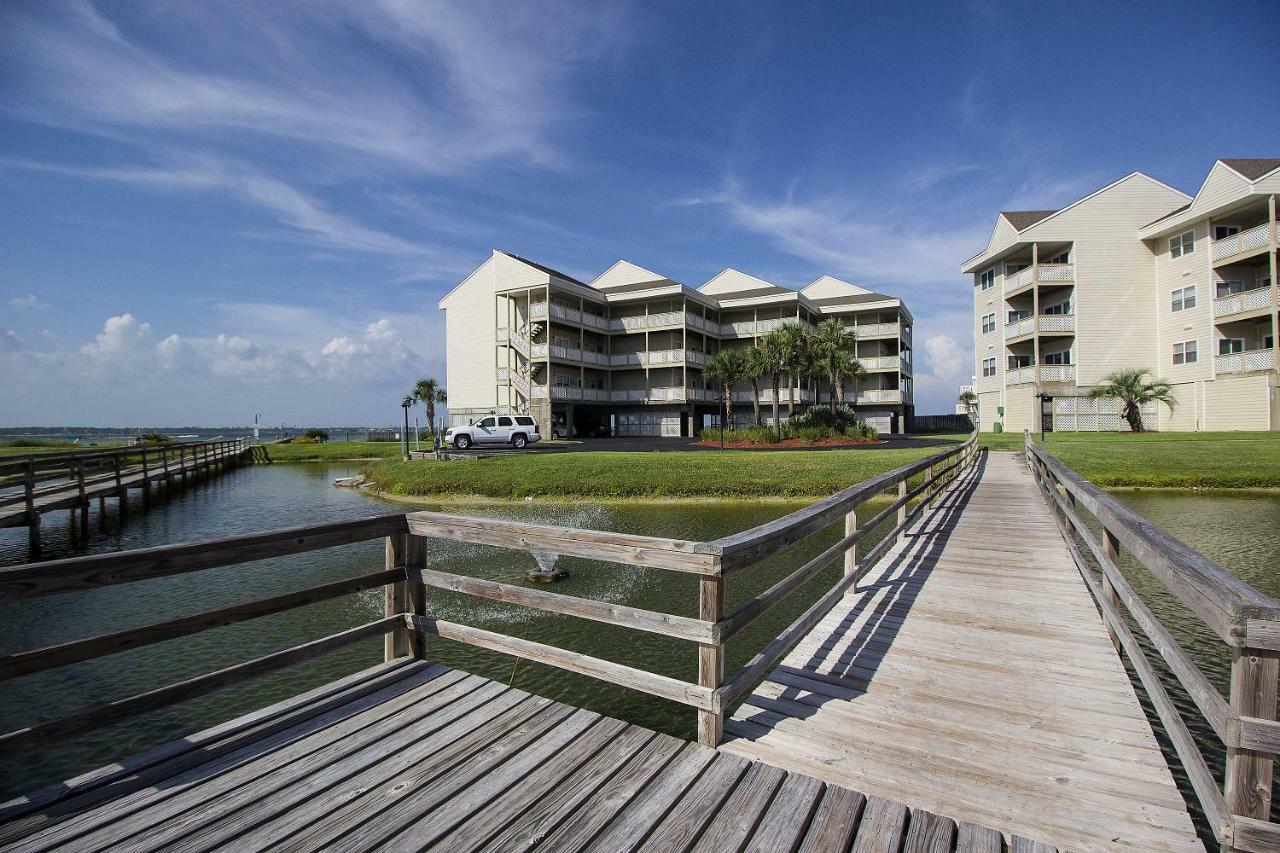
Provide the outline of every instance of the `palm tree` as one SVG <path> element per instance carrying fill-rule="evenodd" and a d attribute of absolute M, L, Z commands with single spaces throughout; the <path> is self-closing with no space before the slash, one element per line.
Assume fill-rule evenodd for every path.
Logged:
<path fill-rule="evenodd" d="M 445 389 L 435 378 L 425 378 L 416 382 L 411 397 L 424 405 L 428 422 L 430 433 L 434 436 L 436 432 L 435 419 L 435 407 L 437 403 L 443 404 L 447 403 L 447 394 Z"/>
<path fill-rule="evenodd" d="M 1107 374 L 1104 378 L 1104 384 L 1092 390 L 1089 396 L 1120 399 L 1122 406 L 1122 414 L 1133 432 L 1142 432 L 1141 406 L 1149 402 L 1160 402 L 1168 406 L 1171 411 L 1177 405 L 1177 401 L 1168 382 L 1154 377 L 1147 369 L 1136 368 L 1121 370 Z M 1147 380 L 1148 375 L 1152 377 L 1151 381 Z"/>
<path fill-rule="evenodd" d="M 857 358 L 850 354 L 840 361 L 842 362 L 838 365 L 836 384 L 836 393 L 840 402 L 844 402 L 844 384 L 846 379 L 854 379 L 854 400 L 856 405 L 857 380 L 866 375 L 866 369 Z"/>
<path fill-rule="evenodd" d="M 725 419 L 721 426 L 722 436 L 724 430 L 729 428 L 728 424 L 731 410 L 733 385 L 749 377 L 749 357 L 745 349 L 722 349 L 706 361 L 703 374 L 710 380 L 720 382 L 723 387 L 723 398 Z"/>
<path fill-rule="evenodd" d="M 772 410 L 774 430 L 777 437 L 781 439 L 781 428 L 779 414 L 780 381 L 782 373 L 787 369 L 788 355 L 782 339 L 776 332 L 772 332 L 759 339 L 758 348 L 763 374 L 770 378 L 772 391 Z"/>
<path fill-rule="evenodd" d="M 809 364 L 807 340 L 808 336 L 804 328 L 797 323 L 787 323 L 769 333 L 766 337 L 776 337 L 783 356 L 784 368 L 787 375 L 788 395 L 788 418 L 794 416 L 794 399 L 797 382 L 807 373 Z"/>
<path fill-rule="evenodd" d="M 829 404 L 833 412 L 836 405 L 838 385 L 841 399 L 843 395 L 843 378 L 849 375 L 857 361 L 853 357 L 856 341 L 856 335 L 846 329 L 842 320 L 834 316 L 820 321 L 810 340 L 814 363 L 820 376 L 827 380 Z"/>
<path fill-rule="evenodd" d="M 972 390 L 963 390 L 958 396 L 957 401 L 964 406 L 966 410 L 971 412 L 979 400 Z"/>
<path fill-rule="evenodd" d="M 760 350 L 754 346 L 746 350 L 748 363 L 748 378 L 752 387 L 753 418 L 755 426 L 762 426 L 759 380 L 769 374 L 768 366 Z"/>

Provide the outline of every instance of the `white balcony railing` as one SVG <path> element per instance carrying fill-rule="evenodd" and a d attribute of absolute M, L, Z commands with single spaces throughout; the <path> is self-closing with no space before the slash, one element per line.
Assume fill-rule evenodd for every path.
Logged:
<path fill-rule="evenodd" d="M 1269 349 L 1247 351 L 1225 355 L 1215 356 L 1215 370 L 1217 374 L 1230 374 L 1260 371 L 1270 371 L 1273 367 L 1273 350 Z"/>
<path fill-rule="evenodd" d="M 508 341 L 509 335 L 509 330 L 506 328 L 498 328 L 496 331 L 496 341 L 499 343 L 504 343 Z"/>
<path fill-rule="evenodd" d="M 529 313 L 530 319 L 545 319 L 547 316 L 547 304 L 544 302 L 538 302 L 536 303 L 532 303 L 529 307 Z"/>
<path fill-rule="evenodd" d="M 506 367 L 497 367 L 497 379 L 499 382 L 503 382 L 507 381 L 510 375 L 510 370 Z"/>
<path fill-rule="evenodd" d="M 530 346 L 528 354 L 530 358 L 546 358 L 548 354 L 548 345 L 544 343 L 535 343 Z"/>
<path fill-rule="evenodd" d="M 896 323 L 887 323 L 867 324 L 854 326 L 853 329 L 857 337 L 861 339 L 874 337 L 895 336 L 900 335 L 901 324 Z"/>
<path fill-rule="evenodd" d="M 1038 318 L 1038 327 L 1041 332 L 1074 332 L 1074 315 L 1068 315 L 1059 314 L 1057 315 L 1043 315 Z"/>
<path fill-rule="evenodd" d="M 857 359 L 867 371 L 879 370 L 897 370 L 901 368 L 902 364 L 902 358 L 898 355 L 863 357 Z"/>
<path fill-rule="evenodd" d="M 1004 280 L 1003 291 L 1004 295 L 1010 295 L 1035 282 L 1070 282 L 1074 280 L 1074 266 L 1070 264 L 1040 264 L 1027 267 L 1015 273 L 1007 273 Z"/>
<path fill-rule="evenodd" d="M 1013 368 L 1007 369 L 1005 375 L 1007 385 L 1030 383 L 1035 381 L 1035 369 L 1032 365 L 1027 367 Z"/>
<path fill-rule="evenodd" d="M 856 400 L 858 404 L 879 403 L 901 403 L 903 398 L 901 389 L 868 389 L 858 393 Z M 845 394 L 847 400 L 852 397 L 852 393 Z"/>
<path fill-rule="evenodd" d="M 1004 280 L 1003 293 L 1008 294 L 1032 283 L 1034 279 L 1034 271 L 1033 267 L 1027 267 L 1015 273 L 1006 273 Z"/>
<path fill-rule="evenodd" d="M 1215 299 L 1214 304 L 1214 318 L 1227 316 L 1238 313 L 1270 307 L 1272 302 L 1270 287 L 1262 287 Z"/>
<path fill-rule="evenodd" d="M 1035 319 L 1032 317 L 1026 317 L 1006 324 L 1004 330 L 1005 338 L 1010 339 L 1033 333 L 1035 329 Z"/>
<path fill-rule="evenodd" d="M 1072 264 L 1041 264 L 1035 267 L 1037 280 L 1043 282 L 1068 282 L 1074 280 L 1074 269 Z"/>
<path fill-rule="evenodd" d="M 1270 243 L 1271 237 L 1271 223 L 1264 223 L 1223 239 L 1212 241 L 1212 258 L 1214 262 L 1224 260 L 1246 252 L 1267 247 Z"/>
<path fill-rule="evenodd" d="M 1039 369 L 1039 377 L 1041 382 L 1059 382 L 1074 381 L 1075 377 L 1075 365 L 1042 365 Z"/>

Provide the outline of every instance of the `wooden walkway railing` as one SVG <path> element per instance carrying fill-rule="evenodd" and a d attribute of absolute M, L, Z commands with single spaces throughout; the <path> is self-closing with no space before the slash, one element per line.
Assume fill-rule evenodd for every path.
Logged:
<path fill-rule="evenodd" d="M 1173 537 L 1086 480 L 1031 440 L 1030 433 L 1025 435 L 1026 461 L 1051 505 L 1081 575 L 1093 593 L 1118 651 L 1123 648 L 1163 725 L 1218 841 L 1237 850 L 1270 851 L 1280 849 L 1280 825 L 1270 822 L 1274 761 L 1280 749 L 1280 724 L 1277 720 L 1277 689 L 1280 678 L 1280 603 L 1261 593 Z M 1122 549 L 1224 642 L 1231 655 L 1230 695 L 1223 697 L 1117 567 Z M 1219 787 L 1203 754 L 1129 624 L 1137 625 L 1226 749 L 1225 786 Z M 1084 519 L 1084 513 L 1096 520 L 1092 528 Z"/>
<path fill-rule="evenodd" d="M 81 540 L 87 537 L 89 504 L 96 497 L 101 511 L 108 497 L 117 497 L 122 508 L 126 507 L 128 489 L 141 489 L 145 499 L 149 499 L 151 488 L 157 482 L 172 483 L 175 477 L 187 478 L 192 475 L 243 462 L 252 451 L 246 438 L 187 443 L 146 445 L 67 452 L 42 453 L 0 458 L 0 527 L 27 526 L 31 553 L 39 553 L 41 545 L 40 530 L 42 513 L 59 509 L 79 510 Z"/>
<path fill-rule="evenodd" d="M 0 735 L 0 750 L 24 749 L 214 691 L 251 677 L 292 665 L 371 636 L 385 636 L 385 659 L 425 655 L 424 638 L 433 635 L 565 669 L 685 704 L 698 712 L 698 741 L 714 746 L 721 737 L 726 709 L 748 691 L 860 577 L 860 566 L 871 564 L 898 539 L 930 500 L 976 458 L 977 446 L 973 437 L 963 444 L 861 483 L 797 512 L 745 532 L 708 543 L 422 512 L 390 515 L 191 543 L 0 568 L 0 602 L 138 581 L 385 538 L 386 560 L 384 570 L 178 618 L 0 657 L 0 681 L 180 637 L 376 587 L 384 587 L 385 617 L 342 632 L 173 684 Z M 679 616 L 428 569 L 425 562 L 431 539 L 535 550 L 695 575 L 700 581 L 698 618 Z M 436 588 L 682 639 L 698 645 L 698 679 L 696 683 L 468 625 L 427 617 L 427 588 Z M 723 670 L 725 642 L 825 568 L 844 558 L 844 577 L 739 671 L 726 680 Z M 846 533 L 840 540 L 759 595 L 727 614 L 723 612 L 725 574 L 744 569 L 843 518 Z M 859 525 L 858 507 L 888 490 L 896 496 L 892 503 Z M 874 528 L 893 522 L 881 543 L 859 560 L 856 547 Z M 42 804 L 32 800 L 19 807 L 30 810 Z M 0 821 L 13 814 L 0 809 Z"/>

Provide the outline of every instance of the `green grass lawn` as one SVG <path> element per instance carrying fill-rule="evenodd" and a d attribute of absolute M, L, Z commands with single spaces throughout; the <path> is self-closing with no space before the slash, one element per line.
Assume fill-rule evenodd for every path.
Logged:
<path fill-rule="evenodd" d="M 533 497 L 602 499 L 680 497 L 810 497 L 826 495 L 939 450 L 931 448 L 820 451 L 591 452 L 517 456 L 453 462 L 417 461 L 379 461 L 365 466 L 364 472 L 379 490 L 390 495 L 418 497 L 468 495 L 502 499 Z"/>
<path fill-rule="evenodd" d="M 1047 433 L 1042 444 L 1052 454 L 1086 478 L 1103 487 L 1236 488 L 1280 488 L 1280 432 L 1153 432 L 1140 434 L 1120 433 Z M 982 433 L 979 440 L 990 450 L 1022 450 L 1023 435 Z"/>

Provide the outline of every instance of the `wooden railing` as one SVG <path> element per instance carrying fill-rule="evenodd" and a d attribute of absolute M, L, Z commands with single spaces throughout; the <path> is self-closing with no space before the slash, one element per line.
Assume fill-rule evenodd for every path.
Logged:
<path fill-rule="evenodd" d="M 1216 838 L 1225 847 L 1247 851 L 1280 850 L 1280 825 L 1269 822 L 1275 754 L 1280 751 L 1280 725 L 1277 721 L 1277 688 L 1280 677 L 1280 603 L 1261 593 L 1156 526 L 1086 480 L 1024 435 L 1027 463 L 1051 506 L 1082 577 L 1093 593 L 1114 644 L 1125 652 L 1174 748 Z M 1229 699 L 1222 696 L 1118 568 L 1122 548 L 1130 553 L 1139 565 L 1194 614 L 1226 645 L 1232 659 Z M 1137 625 L 1226 749 L 1225 785 L 1220 789 L 1204 755 L 1129 624 Z M 1081 516 L 1086 513 L 1096 520 L 1097 536 Z M 1085 555 L 1092 557 L 1096 570 L 1086 562 Z"/>
<path fill-rule="evenodd" d="M 907 528 L 977 457 L 976 435 L 964 443 L 853 486 L 801 510 L 749 530 L 709 542 L 700 542 L 425 512 L 403 513 L 183 544 L 0 568 L 0 602 L 100 588 L 385 538 L 385 564 L 382 570 L 213 610 L 0 657 L 0 681 L 185 636 L 378 587 L 385 588 L 383 618 L 256 659 L 0 735 L 0 750 L 23 749 L 185 700 L 306 660 L 371 636 L 384 635 L 385 659 L 426 656 L 426 637 L 437 636 L 556 667 L 684 704 L 698 712 L 698 741 L 712 746 L 721 738 L 726 710 L 745 696 L 858 581 L 864 571 L 904 537 Z M 566 595 L 429 568 L 426 560 L 433 539 L 549 553 L 692 575 L 699 581 L 697 618 Z M 428 589 L 439 589 L 679 639 L 697 645 L 698 675 L 695 683 L 605 659 L 428 615 Z M 741 669 L 724 678 L 725 642 L 842 558 L 843 577 Z M 726 574 L 738 573 L 843 520 L 843 537 L 732 612 L 724 612 Z M 895 498 L 870 518 L 858 519 L 857 509 L 887 491 Z M 858 543 L 888 525 L 880 543 L 859 558 Z M 30 799 L 0 812 L 0 820 L 42 804 Z"/>

